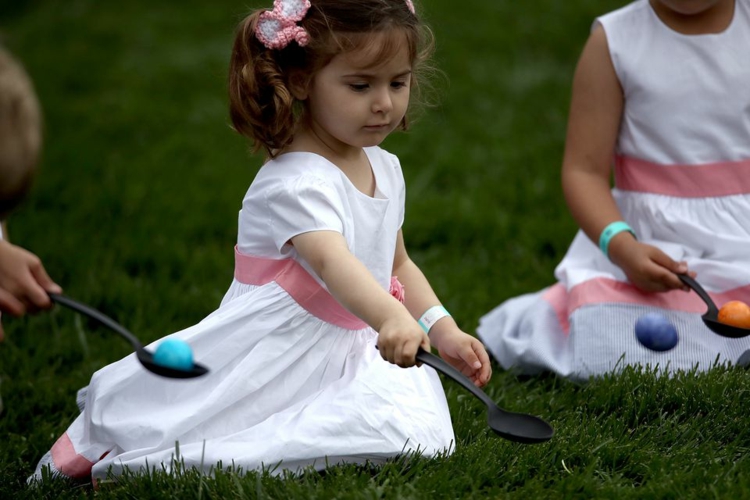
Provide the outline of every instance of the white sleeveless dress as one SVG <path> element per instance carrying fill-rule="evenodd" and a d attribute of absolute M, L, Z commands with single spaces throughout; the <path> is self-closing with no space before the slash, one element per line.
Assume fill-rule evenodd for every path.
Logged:
<path fill-rule="evenodd" d="M 403 222 L 405 192 L 401 167 L 396 157 L 377 147 L 366 149 L 376 180 L 376 195 L 370 198 L 358 191 L 335 165 L 312 153 L 287 153 L 263 165 L 247 193 L 240 213 L 235 278 L 218 309 L 198 324 L 170 336 L 189 342 L 196 361 L 211 369 L 209 375 L 184 381 L 163 378 L 144 370 L 133 354 L 94 373 L 89 387 L 78 395 L 83 411 L 40 462 L 33 478 L 41 479 L 41 467 L 51 466 L 53 473 L 96 482 L 108 473 L 121 474 L 126 467 L 135 472 L 146 468 L 171 471 L 175 460 L 208 472 L 220 463 L 247 471 L 266 467 L 276 473 L 311 466 L 318 469 L 338 463 L 381 462 L 396 455 L 417 451 L 428 456 L 452 450 L 454 437 L 446 399 L 437 373 L 429 367 L 402 369 L 383 360 L 376 349 L 377 333 L 337 303 L 287 242 L 295 235 L 314 230 L 330 230 L 342 233 L 354 255 L 362 261 L 386 290 L 390 287 L 397 233 Z"/>
<path fill-rule="evenodd" d="M 605 31 L 612 60 L 626 99 L 616 147 L 614 199 L 641 242 L 656 246 L 678 262 L 684 260 L 719 306 L 732 299 L 750 303 L 750 0 L 738 0 L 730 26 L 723 33 L 687 36 L 673 31 L 658 18 L 647 0 L 639 0 L 597 19 Z M 706 307 L 696 294 L 679 291 L 650 295 L 637 290 L 580 230 L 555 273 L 558 283 L 542 291 L 510 299 L 481 318 L 477 333 L 502 367 L 529 374 L 547 370 L 578 380 L 619 369 L 622 365 L 647 364 L 668 372 L 681 369 L 707 369 L 717 362 L 735 362 L 750 345 L 750 338 L 728 339 L 714 334 L 700 321 Z M 652 311 L 664 313 L 676 326 L 681 339 L 673 350 L 661 353 L 649 351 L 636 341 L 633 325 L 642 314 Z"/>

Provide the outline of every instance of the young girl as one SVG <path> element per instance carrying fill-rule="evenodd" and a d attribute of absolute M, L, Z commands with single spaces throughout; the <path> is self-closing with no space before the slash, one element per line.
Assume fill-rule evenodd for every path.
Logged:
<path fill-rule="evenodd" d="M 399 454 L 417 451 L 428 456 L 451 450 L 454 438 L 446 400 L 437 374 L 428 367 L 414 367 L 417 349 L 435 345 L 443 357 L 481 386 L 490 379 L 490 361 L 480 341 L 461 331 L 439 302 L 421 271 L 407 256 L 401 229 L 404 213 L 404 183 L 398 158 L 377 147 L 392 131 L 406 126 L 405 116 L 428 35 L 409 0 L 276 0 L 273 9 L 254 12 L 242 22 L 233 47 L 229 81 L 231 115 L 234 126 L 270 156 L 249 188 L 240 211 L 235 277 L 219 309 L 195 326 L 172 335 L 191 344 L 196 360 L 211 370 L 201 378 L 177 381 L 158 377 L 142 369 L 132 355 L 95 373 L 86 392 L 78 396 L 85 409 L 40 463 L 35 478 L 47 464 L 54 473 L 85 479 L 150 468 L 171 470 L 174 460 L 208 471 L 219 462 L 246 470 L 268 467 L 276 472 L 343 463 L 379 462 Z"/>
<path fill-rule="evenodd" d="M 482 318 L 477 332 L 503 367 L 530 373 L 547 370 L 577 379 L 602 374 L 627 364 L 648 364 L 669 370 L 711 367 L 716 362 L 735 362 L 750 345 L 750 338 L 728 339 L 710 332 L 700 320 L 707 307 L 679 281 L 678 273 L 692 273 L 720 305 L 731 299 L 750 302 L 750 56 L 750 1 L 746 0 L 639 0 L 598 19 L 584 49 L 575 74 L 562 178 L 565 196 L 572 213 L 582 228 L 555 273 L 559 283 L 543 291 L 509 300 Z M 633 327 L 639 317 L 654 310 L 664 314 L 679 329 L 678 346 L 666 353 L 652 352 L 637 343 Z M 609 180 L 613 164 L 616 188 L 610 190 Z"/>

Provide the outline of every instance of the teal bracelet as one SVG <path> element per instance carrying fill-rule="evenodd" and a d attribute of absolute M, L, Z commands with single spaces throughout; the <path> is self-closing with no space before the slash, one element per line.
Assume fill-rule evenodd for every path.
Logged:
<path fill-rule="evenodd" d="M 429 334 L 429 332 L 433 325 L 439 320 L 447 316 L 451 316 L 449 312 L 441 305 L 431 307 L 422 315 L 418 321 L 418 324 L 421 326 L 425 333 Z"/>
<path fill-rule="evenodd" d="M 616 235 L 624 231 L 630 232 L 637 240 L 637 237 L 632 228 L 624 221 L 616 221 L 606 226 L 602 232 L 599 239 L 599 247 L 604 254 L 609 258 L 608 249 L 611 239 Z"/>

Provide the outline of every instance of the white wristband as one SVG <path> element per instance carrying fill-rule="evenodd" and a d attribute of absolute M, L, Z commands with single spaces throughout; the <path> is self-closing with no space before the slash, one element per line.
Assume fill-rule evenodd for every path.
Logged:
<path fill-rule="evenodd" d="M 422 315 L 418 321 L 419 324 L 425 332 L 425 333 L 429 333 L 432 326 L 439 320 L 447 316 L 451 316 L 449 312 L 441 305 L 431 307 Z"/>

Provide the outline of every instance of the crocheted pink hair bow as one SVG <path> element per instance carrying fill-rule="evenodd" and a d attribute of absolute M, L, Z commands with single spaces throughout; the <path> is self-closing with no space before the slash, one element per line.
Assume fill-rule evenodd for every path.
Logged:
<path fill-rule="evenodd" d="M 265 46 L 270 49 L 283 49 L 294 39 L 300 46 L 305 46 L 309 41 L 309 35 L 305 29 L 297 25 L 306 15 L 311 5 L 310 0 L 274 0 L 273 10 L 261 13 L 255 31 L 256 38 Z M 404 0 L 411 14 L 415 14 L 415 9 L 412 0 Z"/>
<path fill-rule="evenodd" d="M 293 39 L 301 46 L 305 46 L 309 41 L 309 36 L 306 30 L 296 23 L 304 18 L 311 5 L 309 0 L 274 0 L 273 10 L 261 13 L 255 31 L 256 38 L 265 46 L 270 49 L 284 49 Z"/>

